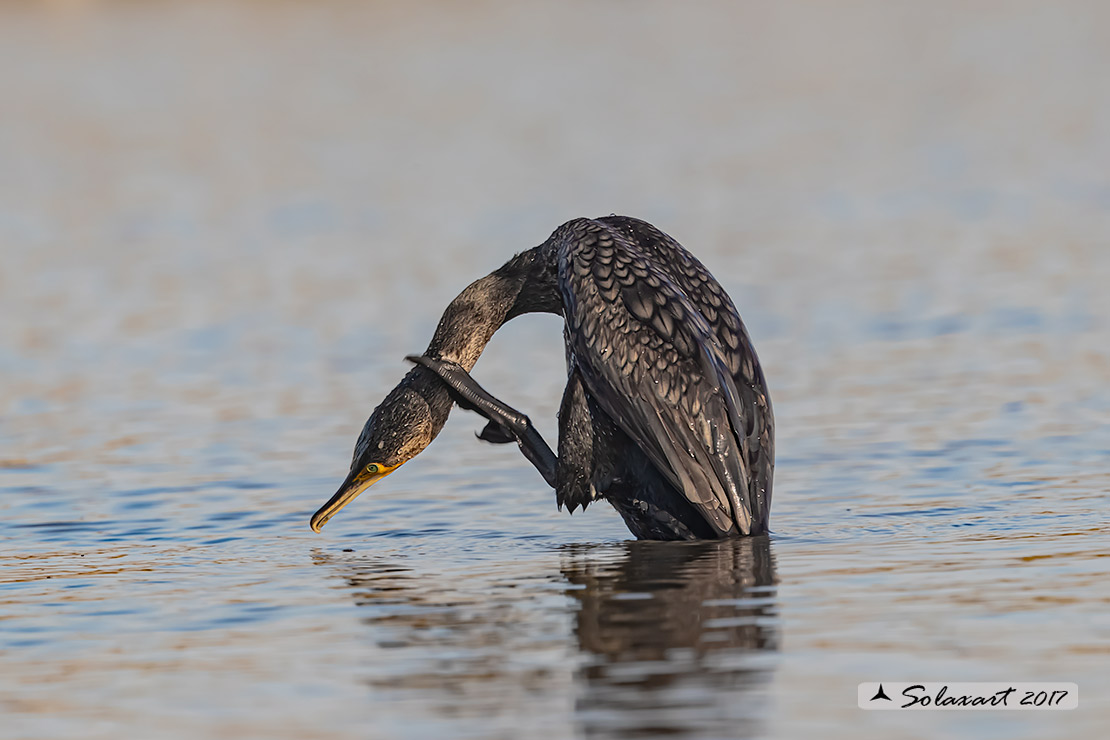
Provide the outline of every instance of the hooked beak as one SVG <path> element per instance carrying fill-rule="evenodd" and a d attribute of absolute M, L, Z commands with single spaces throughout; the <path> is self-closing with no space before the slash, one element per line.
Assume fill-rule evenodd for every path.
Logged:
<path fill-rule="evenodd" d="M 385 477 L 401 466 L 387 467 L 378 465 L 376 473 L 368 473 L 365 467 L 351 472 L 335 494 L 313 515 L 310 521 L 311 529 L 315 532 L 319 533 L 324 525 L 340 510 L 354 499 L 372 484 Z"/>

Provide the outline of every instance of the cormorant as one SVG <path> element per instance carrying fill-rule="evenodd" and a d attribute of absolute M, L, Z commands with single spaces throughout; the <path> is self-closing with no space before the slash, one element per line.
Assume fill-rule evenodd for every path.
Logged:
<path fill-rule="evenodd" d="M 448 305 L 423 356 L 406 358 L 417 364 L 372 413 L 357 442 L 349 475 L 334 496 L 311 518 L 315 531 L 364 490 L 422 451 L 441 430 L 454 402 L 490 420 L 479 437 L 492 442 L 516 442 L 570 511 L 601 498 L 614 505 L 635 537 L 643 539 L 708 539 L 767 532 L 774 463 L 774 425 L 771 403 L 761 366 L 733 302 L 702 264 L 671 237 L 642 220 L 614 215 L 597 219 L 576 219 L 563 224 L 542 244 L 518 255 L 489 275 L 472 283 Z M 559 413 L 558 455 L 553 452 L 524 415 L 485 392 L 468 374 L 496 330 L 510 319 L 533 311 L 563 315 L 568 378 Z"/>

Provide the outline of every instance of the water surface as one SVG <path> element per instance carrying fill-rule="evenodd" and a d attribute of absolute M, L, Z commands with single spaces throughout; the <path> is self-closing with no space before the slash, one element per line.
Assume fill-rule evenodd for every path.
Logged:
<path fill-rule="evenodd" d="M 0 558 L 0 735 L 13 738 L 805 737 L 1099 738 L 1110 721 L 1110 591 L 1107 553 L 1110 440 L 1110 100 L 1105 95 L 1108 13 L 1100 3 L 892 4 L 574 3 L 546 4 L 182 3 L 166 3 L 7 4 L 0 16 Z M 778 460 L 771 537 L 702 544 L 636 543 L 603 503 L 569 517 L 516 450 L 476 442 L 479 417 L 457 410 L 434 445 L 312 534 L 307 519 L 343 479 L 360 425 L 429 339 L 442 307 L 463 287 L 572 217 L 613 212 L 642 216 L 679 238 L 708 265 L 738 303 L 766 368 L 778 421 Z M 1080 684 L 1080 709 L 1065 713 L 863 713 L 854 704 L 859 681 L 1068 681 Z M 489 389 L 530 414 L 550 440 L 564 378 L 559 319 L 536 315 L 503 328 L 474 372 Z"/>

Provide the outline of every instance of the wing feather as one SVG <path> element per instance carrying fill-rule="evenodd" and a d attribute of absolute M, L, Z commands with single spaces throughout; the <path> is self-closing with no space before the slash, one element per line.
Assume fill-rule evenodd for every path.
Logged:
<path fill-rule="evenodd" d="M 595 221 L 581 220 L 568 223 L 557 233 L 559 288 L 563 299 L 569 347 L 587 389 L 602 409 L 631 437 L 666 478 L 699 510 L 720 534 L 749 533 L 761 527 L 758 521 L 753 524 L 749 485 L 751 475 L 743 449 L 745 422 L 742 398 L 718 336 L 686 292 L 632 239 Z"/>
<path fill-rule="evenodd" d="M 641 250 L 652 263 L 663 269 L 686 295 L 709 324 L 716 336 L 739 398 L 733 409 L 738 412 L 738 420 L 734 420 L 734 428 L 742 431 L 741 446 L 750 471 L 749 494 L 759 529 L 766 529 L 772 491 L 774 464 L 774 419 L 770 396 L 759 360 L 745 327 L 730 297 L 699 260 L 671 237 L 645 221 L 625 216 L 609 216 L 597 220 L 602 224 L 621 233 Z"/>

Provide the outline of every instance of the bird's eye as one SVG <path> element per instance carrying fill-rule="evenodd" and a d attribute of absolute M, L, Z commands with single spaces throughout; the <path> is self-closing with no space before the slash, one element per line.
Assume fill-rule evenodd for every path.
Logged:
<path fill-rule="evenodd" d="M 379 465 L 375 463 L 370 463 L 366 468 L 366 472 L 370 474 L 374 474 L 378 473 L 380 469 Z"/>

